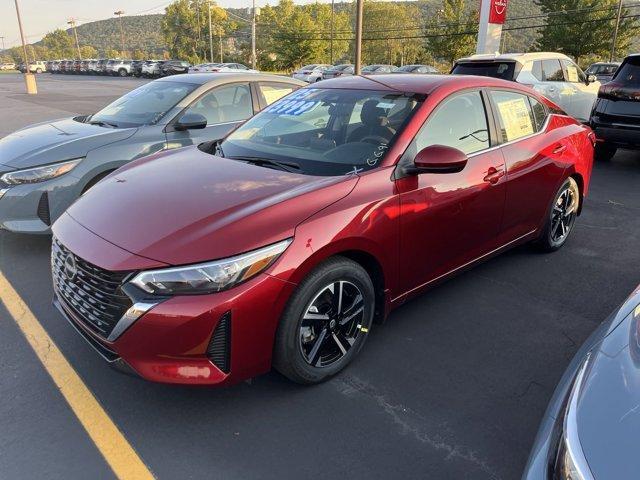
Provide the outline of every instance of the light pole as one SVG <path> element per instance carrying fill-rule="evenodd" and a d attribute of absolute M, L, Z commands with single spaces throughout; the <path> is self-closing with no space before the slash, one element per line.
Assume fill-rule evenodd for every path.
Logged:
<path fill-rule="evenodd" d="M 255 0 L 253 0 L 252 7 L 252 11 L 251 34 L 251 59 L 252 69 L 256 69 L 257 62 L 256 49 L 256 11 Z"/>
<path fill-rule="evenodd" d="M 356 32 L 355 59 L 355 66 L 354 71 L 355 75 L 361 75 L 361 61 L 362 39 L 362 31 L 363 9 L 363 0 L 357 0 L 356 23 Z"/>
<path fill-rule="evenodd" d="M 207 3 L 208 16 L 209 36 L 210 57 L 210 62 L 213 63 L 214 62 L 213 57 L 213 48 L 212 33 L 212 29 L 211 8 L 211 4 L 210 0 L 208 0 Z"/>
<path fill-rule="evenodd" d="M 619 0 L 616 21 L 612 39 L 612 43 L 610 56 L 609 61 L 612 62 L 615 56 L 616 45 L 619 27 L 621 17 L 622 9 L 622 0 Z"/>
<path fill-rule="evenodd" d="M 15 4 L 21 40 L 24 59 L 25 71 L 24 76 L 27 94 L 37 94 L 37 88 L 36 81 L 34 75 L 30 72 L 27 54 L 25 38 L 23 29 L 19 7 L 18 0 L 15 0 Z"/>
<path fill-rule="evenodd" d="M 79 60 L 82 60 L 82 58 L 77 34 L 76 25 L 75 19 L 72 18 L 66 23 L 71 25 L 73 29 L 78 55 Z"/>
<path fill-rule="evenodd" d="M 114 15 L 118 16 L 120 20 L 120 24 L 121 42 L 121 54 L 123 58 L 125 55 L 125 50 L 124 33 L 122 20 L 122 16 L 125 12 L 121 10 L 114 12 Z"/>
<path fill-rule="evenodd" d="M 334 0 L 332 0 L 331 3 L 331 17 L 330 38 L 330 63 L 333 64 L 333 48 L 334 26 Z"/>
<path fill-rule="evenodd" d="M 4 36 L 0 36 L 0 40 L 2 41 L 2 50 L 4 51 L 5 49 Z"/>

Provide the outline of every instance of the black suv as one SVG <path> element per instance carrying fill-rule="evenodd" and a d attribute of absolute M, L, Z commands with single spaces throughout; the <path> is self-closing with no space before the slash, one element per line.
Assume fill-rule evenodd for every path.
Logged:
<path fill-rule="evenodd" d="M 595 132 L 598 142 L 596 146 L 596 159 L 603 160 L 610 160 L 616 152 L 617 148 L 623 148 L 640 149 L 640 54 L 627 56 L 615 73 L 611 81 L 601 86 L 591 114 L 590 125 Z"/>
<path fill-rule="evenodd" d="M 190 66 L 190 64 L 185 61 L 171 60 L 164 63 L 161 67 L 161 76 L 187 73 Z"/>

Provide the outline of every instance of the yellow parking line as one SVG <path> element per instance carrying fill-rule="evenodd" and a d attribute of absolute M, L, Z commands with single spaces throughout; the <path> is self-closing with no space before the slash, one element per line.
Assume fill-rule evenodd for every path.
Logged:
<path fill-rule="evenodd" d="M 21 298 L 0 272 L 0 299 L 14 319 L 44 367 L 100 452 L 117 477 L 121 479 L 154 479 L 153 475 L 76 372 Z"/>

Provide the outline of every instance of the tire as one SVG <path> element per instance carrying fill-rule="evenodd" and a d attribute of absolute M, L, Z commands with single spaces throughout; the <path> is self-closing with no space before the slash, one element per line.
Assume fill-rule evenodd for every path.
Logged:
<path fill-rule="evenodd" d="M 38 68 L 37 68 L 35 73 L 37 74 L 41 74 L 42 73 L 42 69 Z"/>
<path fill-rule="evenodd" d="M 561 248 L 566 242 L 572 231 L 580 204 L 580 191 L 577 182 L 572 176 L 565 180 L 555 196 L 542 232 L 535 245 L 541 250 L 545 252 L 552 252 Z"/>
<path fill-rule="evenodd" d="M 126 70 L 127 69 L 119 69 L 118 72 L 117 72 L 120 77 L 126 77 L 128 74 Z"/>
<path fill-rule="evenodd" d="M 617 147 L 611 145 L 606 143 L 597 143 L 595 148 L 594 157 L 596 161 L 609 161 L 613 158 L 617 151 Z"/>
<path fill-rule="evenodd" d="M 290 298 L 281 318 L 275 338 L 273 365 L 277 370 L 292 381 L 302 384 L 315 384 L 325 381 L 345 368 L 356 356 L 362 348 L 372 324 L 375 306 L 375 293 L 372 281 L 366 271 L 357 263 L 347 258 L 337 256 L 327 260 L 316 267 L 300 284 Z M 342 292 L 343 303 L 337 301 L 337 292 Z M 342 303 L 341 308 L 336 307 Z"/>

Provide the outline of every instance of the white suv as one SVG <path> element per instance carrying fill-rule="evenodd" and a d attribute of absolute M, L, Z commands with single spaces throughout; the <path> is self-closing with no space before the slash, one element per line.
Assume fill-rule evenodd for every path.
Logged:
<path fill-rule="evenodd" d="M 540 52 L 536 53 L 491 55 L 475 55 L 457 60 L 451 72 L 453 74 L 459 74 L 489 76 L 513 81 L 530 86 L 554 102 L 570 115 L 583 122 L 587 122 L 598 93 L 600 83 L 594 75 L 586 75 L 570 58 L 563 54 L 551 52 Z"/>

